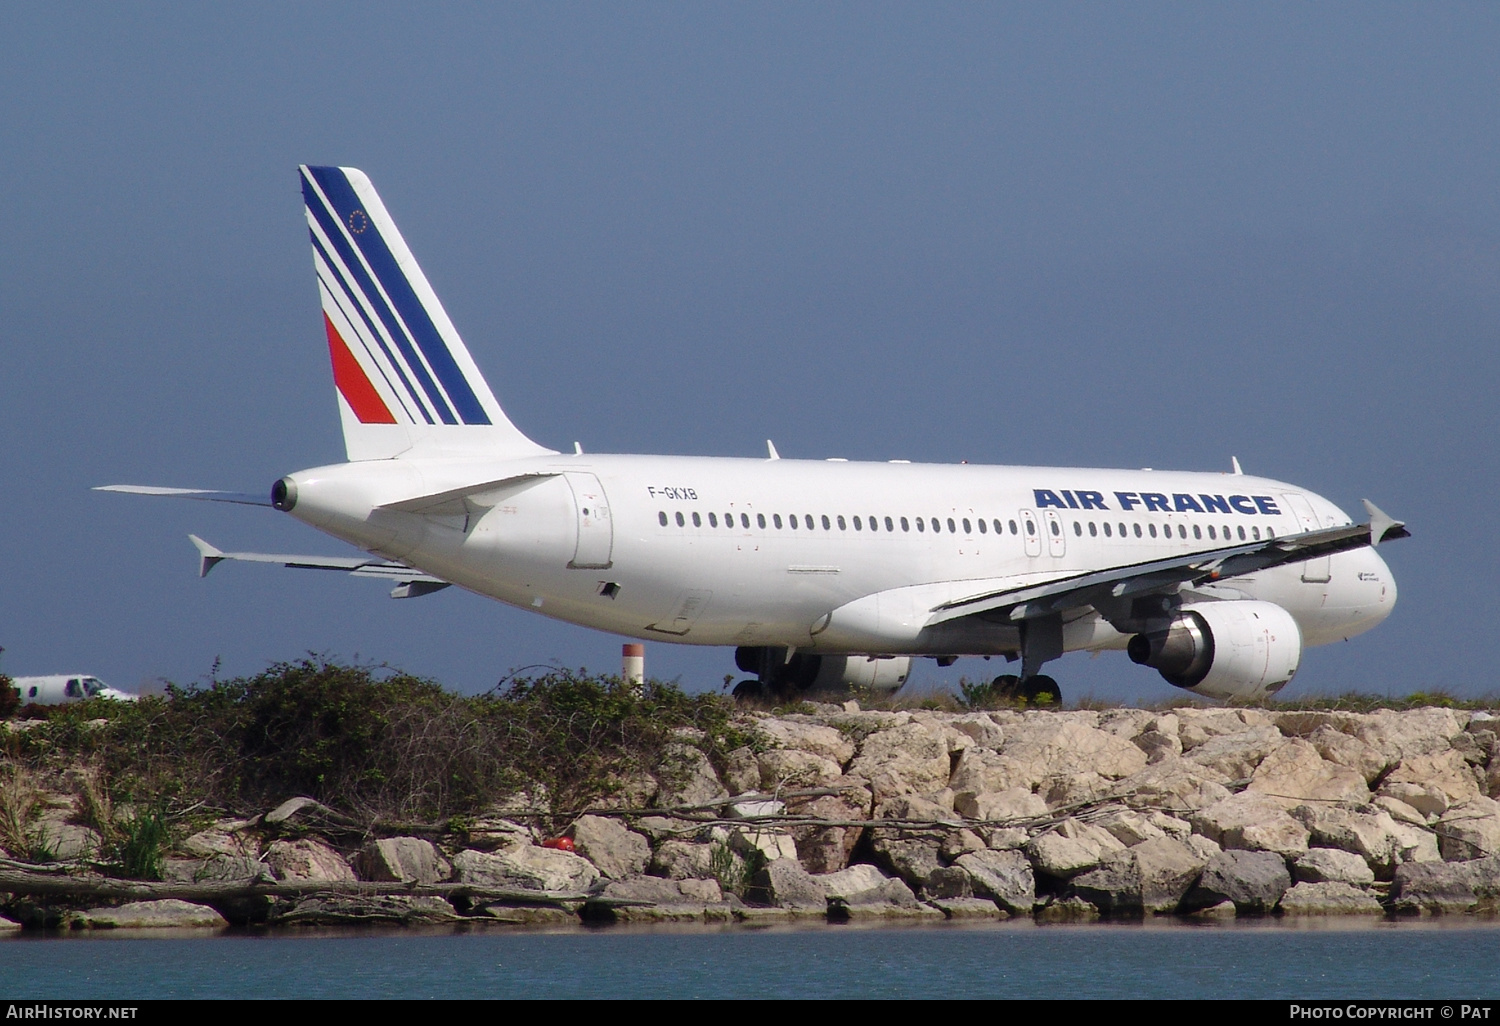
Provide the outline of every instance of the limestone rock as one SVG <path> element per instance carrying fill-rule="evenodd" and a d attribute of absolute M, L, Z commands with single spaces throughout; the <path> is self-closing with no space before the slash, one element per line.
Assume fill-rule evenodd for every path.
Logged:
<path fill-rule="evenodd" d="M 1204 868 L 1204 863 L 1184 844 L 1163 836 L 1112 854 L 1096 868 L 1073 878 L 1068 892 L 1082 898 L 1106 914 L 1148 914 L 1174 911 Z"/>
<path fill-rule="evenodd" d="M 1280 910 L 1285 915 L 1320 915 L 1343 914 L 1381 915 L 1384 911 L 1376 897 L 1368 891 L 1340 882 L 1323 882 L 1317 883 L 1299 882 L 1285 892 L 1281 900 Z"/>
<path fill-rule="evenodd" d="M 1139 803 L 1181 816 L 1212 805 L 1229 797 L 1226 778 L 1215 770 L 1188 761 L 1179 757 L 1163 758 L 1147 767 L 1142 771 L 1117 783 L 1118 793 L 1133 795 Z"/>
<path fill-rule="evenodd" d="M 1466 862 L 1407 864 L 1396 867 L 1390 893 L 1392 905 L 1398 912 L 1435 914 L 1477 911 L 1494 911 L 1500 895 L 1500 855 Z"/>
<path fill-rule="evenodd" d="M 723 776 L 723 783 L 732 794 L 737 795 L 759 790 L 761 775 L 758 758 L 753 750 L 747 745 L 733 750 L 725 757 L 726 767 Z"/>
<path fill-rule="evenodd" d="M 1129 847 L 1147 840 L 1167 835 L 1165 831 L 1149 815 L 1123 808 L 1116 811 L 1112 811 L 1091 820 L 1093 824 L 1107 831 L 1125 846 Z M 1178 840 L 1185 840 L 1186 834 L 1174 838 Z"/>
<path fill-rule="evenodd" d="M 940 857 L 951 862 L 964 854 L 988 849 L 988 842 L 982 837 L 970 829 L 965 828 L 947 832 L 944 836 L 939 849 Z"/>
<path fill-rule="evenodd" d="M 861 826 L 828 826 L 806 825 L 789 828 L 799 860 L 810 873 L 830 873 L 844 868 L 863 831 Z M 852 822 L 869 819 L 870 792 L 860 789 L 851 792 L 790 801 L 787 810 L 793 814 L 813 816 L 835 821 Z"/>
<path fill-rule="evenodd" d="M 786 832 L 768 827 L 748 825 L 730 828 L 727 841 L 730 850 L 747 857 L 754 851 L 764 861 L 787 859 L 796 860 L 798 856 L 794 839 Z"/>
<path fill-rule="evenodd" d="M 1039 785 L 1038 792 L 1050 808 L 1057 809 L 1092 803 L 1106 799 L 1119 791 L 1117 784 L 1111 779 L 1091 771 L 1054 775 L 1043 779 Z"/>
<path fill-rule="evenodd" d="M 1125 846 L 1106 830 L 1073 819 L 1063 821 L 1053 830 L 1033 838 L 1025 847 L 1025 853 L 1036 871 L 1054 877 L 1067 878 L 1097 866 L 1110 854 L 1123 850 Z"/>
<path fill-rule="evenodd" d="M 844 733 L 832 726 L 780 718 L 765 717 L 757 721 L 756 730 L 779 748 L 806 752 L 817 755 L 843 766 L 848 764 L 855 754 L 855 745 Z"/>
<path fill-rule="evenodd" d="M 757 755 L 760 788 L 767 793 L 778 793 L 783 790 L 824 787 L 843 776 L 840 764 L 815 753 L 791 749 L 775 749 Z"/>
<path fill-rule="evenodd" d="M 1465 861 L 1500 854 L 1500 803 L 1493 799 L 1478 796 L 1465 803 L 1450 809 L 1436 824 L 1440 852 L 1445 861 Z"/>
<path fill-rule="evenodd" d="M 978 747 L 997 750 L 1004 744 L 1004 730 L 990 717 L 981 713 L 975 713 L 956 717 L 949 722 L 951 726 L 969 736 Z"/>
<path fill-rule="evenodd" d="M 1309 834 L 1306 826 L 1287 813 L 1276 799 L 1261 794 L 1242 792 L 1192 814 L 1191 821 L 1194 829 L 1225 848 L 1273 852 L 1284 857 L 1292 857 L 1307 849 Z"/>
<path fill-rule="evenodd" d="M 221 855 L 203 859 L 164 859 L 162 877 L 166 882 L 197 883 L 211 882 L 220 883 L 246 883 L 260 881 L 271 881 L 275 879 L 267 865 L 255 859 L 243 856 Z"/>
<path fill-rule="evenodd" d="M 607 879 L 618 880 L 640 875 L 645 869 L 651 857 L 651 848 L 645 836 L 630 830 L 616 819 L 586 815 L 577 820 L 573 828 L 573 839 L 576 852 L 591 862 Z"/>
<path fill-rule="evenodd" d="M 1364 858 L 1355 853 L 1329 848 L 1312 848 L 1297 859 L 1293 867 L 1295 881 L 1312 883 L 1331 882 L 1345 883 L 1358 887 L 1367 887 L 1374 883 L 1374 875 Z"/>
<path fill-rule="evenodd" d="M 946 787 L 949 782 L 951 763 L 947 742 L 942 733 L 923 724 L 909 722 L 903 725 L 874 733 L 864 739 L 850 767 L 850 772 L 869 780 L 877 802 L 902 794 L 928 794 Z"/>
<path fill-rule="evenodd" d="M 1272 752 L 1256 767 L 1246 791 L 1272 795 L 1290 808 L 1303 800 L 1368 802 L 1370 794 L 1363 777 L 1354 770 L 1323 759 L 1311 743 L 1300 740 L 1289 740 Z"/>
<path fill-rule="evenodd" d="M 924 883 L 923 890 L 924 898 L 964 898 L 973 896 L 969 875 L 957 866 L 941 866 L 928 875 Z"/>
<path fill-rule="evenodd" d="M 1145 753 L 1127 740 L 1088 725 L 1085 720 L 1054 712 L 1048 720 L 1040 720 L 1024 729 L 1009 730 L 1001 754 L 1026 768 L 1029 777 L 1024 786 L 1035 786 L 1047 778 L 1089 772 L 1115 781 L 1143 770 L 1147 763 Z"/>
<path fill-rule="evenodd" d="M 228 927 L 227 921 L 213 908 L 176 899 L 157 900 L 127 903 L 117 907 L 91 909 L 77 915 L 73 921 L 75 925 L 90 929 L 219 928 Z"/>
<path fill-rule="evenodd" d="M 1390 761 L 1384 753 L 1356 737 L 1327 725 L 1321 725 L 1306 738 L 1325 760 L 1344 766 L 1360 774 L 1368 786 L 1381 776 L 1389 766 Z"/>
<path fill-rule="evenodd" d="M 1155 713 L 1145 710 L 1125 708 L 1117 708 L 1100 712 L 1097 728 L 1127 741 L 1131 740 L 1154 726 L 1157 717 Z"/>
<path fill-rule="evenodd" d="M 1398 824 L 1384 811 L 1372 806 L 1364 806 L 1369 812 L 1337 807 L 1300 806 L 1291 813 L 1310 830 L 1312 844 L 1355 852 L 1363 857 L 1378 877 L 1389 878 L 1392 867 L 1401 862 L 1430 860 L 1436 853 L 1431 834 L 1403 824 Z"/>
<path fill-rule="evenodd" d="M 452 862 L 458 882 L 503 889 L 530 890 L 569 893 L 587 893 L 600 879 L 599 871 L 589 861 L 575 854 L 534 846 L 521 846 L 496 854 L 490 854 L 468 849 L 457 854 Z"/>
<path fill-rule="evenodd" d="M 656 848 L 651 863 L 652 872 L 663 877 L 676 880 L 691 879 L 708 879 L 713 877 L 713 845 L 708 843 L 697 843 L 675 839 L 662 841 Z"/>
<path fill-rule="evenodd" d="M 966 921 L 987 919 L 1004 918 L 1009 915 L 999 908 L 996 903 L 986 898 L 970 897 L 962 898 L 930 899 L 930 905 L 940 911 L 950 920 Z"/>
<path fill-rule="evenodd" d="M 985 794 L 990 793 L 1002 793 L 1012 790 L 1030 791 L 1036 782 L 1030 769 L 1014 759 L 980 747 L 973 747 L 961 753 L 948 784 L 957 793 Z"/>
<path fill-rule="evenodd" d="M 304 838 L 294 841 L 276 840 L 267 849 L 266 862 L 277 879 L 284 881 L 354 882 L 357 878 L 349 865 L 337 851 L 313 838 Z"/>
<path fill-rule="evenodd" d="M 1439 818 L 1447 811 L 1451 803 L 1447 792 L 1438 786 L 1409 782 L 1387 782 L 1383 783 L 1378 794 L 1371 802 L 1384 809 L 1396 820 L 1424 826 L 1429 822 L 1428 817 Z"/>
<path fill-rule="evenodd" d="M 968 874 L 971 890 L 974 895 L 992 900 L 998 907 L 1015 914 L 1030 914 L 1035 902 L 1035 879 L 1031 864 L 1021 852 L 985 850 L 960 856 L 954 865 Z"/>
<path fill-rule="evenodd" d="M 1179 721 L 1178 734 L 1185 754 L 1216 736 L 1243 732 L 1249 727 L 1274 726 L 1269 716 L 1256 710 L 1242 709 L 1211 709 L 1186 708 L 1175 711 Z"/>
<path fill-rule="evenodd" d="M 1397 822 L 1425 828 L 1431 825 L 1437 818 L 1424 816 L 1411 806 L 1406 803 L 1388 795 L 1377 795 L 1371 801 L 1371 806 L 1383 810 Z"/>
<path fill-rule="evenodd" d="M 1430 707 L 1404 711 L 1382 710 L 1367 715 L 1355 735 L 1378 750 L 1392 763 L 1414 756 L 1440 753 L 1451 748 L 1450 739 L 1462 731 L 1462 726 L 1452 710 Z"/>
<path fill-rule="evenodd" d="M 219 828 L 217 826 L 194 834 L 182 841 L 179 847 L 183 852 L 201 859 L 207 859 L 221 855 L 234 857 L 253 856 L 257 853 L 252 842 L 248 847 L 242 834 Z"/>
<path fill-rule="evenodd" d="M 1423 795 L 1435 787 L 1445 797 L 1447 806 L 1461 805 L 1480 796 L 1479 786 L 1471 767 L 1459 751 L 1449 750 L 1406 757 L 1394 768 L 1386 779 L 1382 791 L 1403 799 L 1425 813 L 1441 815 L 1448 809 L 1435 807 L 1435 803 L 1426 806 L 1405 798 L 1400 792 L 1388 790 L 1395 785 L 1414 785 L 1422 790 Z"/>
<path fill-rule="evenodd" d="M 968 818 L 1004 822 L 1014 820 L 1026 820 L 1047 815 L 1048 809 L 1047 802 L 1027 789 L 1018 787 L 999 792 L 984 792 L 962 791 L 955 794 L 954 803 L 955 810 Z"/>
<path fill-rule="evenodd" d="M 1210 859 L 1188 898 L 1188 903 L 1194 907 L 1211 907 L 1226 901 L 1232 902 L 1239 913 L 1267 913 L 1272 911 L 1292 884 L 1284 859 L 1273 853 L 1261 851 L 1228 850 Z"/>
<path fill-rule="evenodd" d="M 930 875 L 942 867 L 938 854 L 939 839 L 916 837 L 881 837 L 874 838 L 872 849 L 879 862 L 915 889 L 924 888 Z"/>
<path fill-rule="evenodd" d="M 460 918 L 449 903 L 442 898 L 400 895 L 311 895 L 296 900 L 289 909 L 272 916 L 275 923 L 334 926 L 376 923 L 398 923 L 408 925 L 450 922 Z"/>
<path fill-rule="evenodd" d="M 845 901 L 859 901 L 864 894 L 881 890 L 887 881 L 891 879 L 874 866 L 869 864 L 856 864 L 837 872 L 819 875 L 814 877 L 823 888 L 824 893 L 827 898 Z"/>
<path fill-rule="evenodd" d="M 102 840 L 99 834 L 91 828 L 70 822 L 69 817 L 73 814 L 71 808 L 44 809 L 38 816 L 31 833 L 40 846 L 50 849 L 55 861 L 67 862 L 98 857 L 102 849 Z"/>
<path fill-rule="evenodd" d="M 771 862 L 755 874 L 747 895 L 748 901 L 803 912 L 827 913 L 827 900 L 823 888 L 816 879 L 806 872 L 796 860 L 783 858 Z"/>
<path fill-rule="evenodd" d="M 659 771 L 660 789 L 657 795 L 657 804 L 663 808 L 709 805 L 726 800 L 729 796 L 703 752 L 689 745 L 671 745 L 665 754 Z"/>
<path fill-rule="evenodd" d="M 1147 757 L 1148 764 L 1153 764 L 1169 758 L 1174 758 L 1182 755 L 1182 747 L 1180 739 L 1175 732 L 1170 734 L 1152 728 L 1130 739 Z"/>
<path fill-rule="evenodd" d="M 1184 757 L 1190 762 L 1213 769 L 1230 780 L 1248 779 L 1263 760 L 1272 752 L 1287 743 L 1287 739 L 1274 726 L 1265 725 L 1245 728 L 1235 732 L 1213 735 L 1195 747 Z"/>
<path fill-rule="evenodd" d="M 362 877 L 367 880 L 425 884 L 433 884 L 446 880 L 453 869 L 428 840 L 412 837 L 397 837 L 372 841 L 361 850 L 358 862 Z"/>

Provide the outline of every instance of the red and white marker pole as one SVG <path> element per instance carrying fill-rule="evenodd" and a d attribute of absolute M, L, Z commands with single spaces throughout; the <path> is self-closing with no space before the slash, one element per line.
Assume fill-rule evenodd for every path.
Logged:
<path fill-rule="evenodd" d="M 622 646 L 622 677 L 627 684 L 637 688 L 643 685 L 644 679 L 644 645 L 639 643 L 627 643 Z"/>

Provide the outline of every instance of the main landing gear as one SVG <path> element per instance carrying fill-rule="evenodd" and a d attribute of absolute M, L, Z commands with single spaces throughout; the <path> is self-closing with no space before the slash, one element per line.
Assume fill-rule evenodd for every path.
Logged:
<path fill-rule="evenodd" d="M 1019 676 L 1012 674 L 996 676 L 992 683 L 992 690 L 999 697 L 1013 701 L 1024 699 L 1028 705 L 1045 706 L 1061 705 L 1062 699 L 1061 689 L 1055 679 L 1047 675 L 1037 674 L 1023 680 Z"/>

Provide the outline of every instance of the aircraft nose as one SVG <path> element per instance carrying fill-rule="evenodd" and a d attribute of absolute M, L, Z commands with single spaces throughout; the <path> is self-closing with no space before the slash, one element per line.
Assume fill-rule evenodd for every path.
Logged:
<path fill-rule="evenodd" d="M 1359 605 L 1365 610 L 1369 626 L 1374 626 L 1389 616 L 1396 602 L 1398 591 L 1394 577 L 1385 561 L 1374 549 L 1360 549 L 1357 570 Z"/>

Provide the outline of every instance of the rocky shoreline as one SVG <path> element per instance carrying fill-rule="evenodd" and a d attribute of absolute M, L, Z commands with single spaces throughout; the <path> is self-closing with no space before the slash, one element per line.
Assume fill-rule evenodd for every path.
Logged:
<path fill-rule="evenodd" d="M 611 922 L 935 921 L 1026 916 L 1042 921 L 1177 917 L 1488 914 L 1500 907 L 1500 770 L 1495 715 L 1441 708 L 1369 712 L 1221 709 L 945 712 L 864 710 L 851 701 L 790 714 L 743 713 L 738 725 L 751 740 L 715 768 L 686 729 L 654 772 L 621 782 L 614 795 L 549 836 L 540 800 L 517 793 L 474 819 L 434 824 L 359 824 L 305 797 L 258 816 L 216 822 L 174 842 L 157 881 L 110 880 L 86 869 L 100 838 L 80 822 L 80 796 L 61 786 L 44 795 L 37 825 L 57 857 L 47 866 L 0 858 L 0 889 L 9 928 L 110 928 L 247 924 L 452 923 L 542 925 Z"/>

